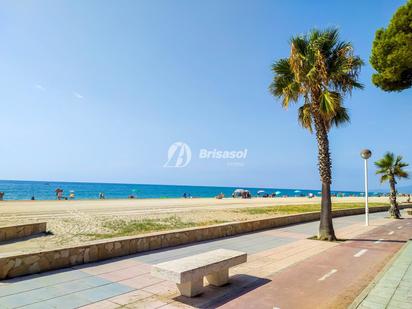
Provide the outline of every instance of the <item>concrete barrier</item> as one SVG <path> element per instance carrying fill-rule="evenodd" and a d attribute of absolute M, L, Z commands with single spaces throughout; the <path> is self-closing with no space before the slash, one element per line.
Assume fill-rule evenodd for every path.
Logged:
<path fill-rule="evenodd" d="M 42 272 L 76 265 L 158 249 L 225 237 L 283 226 L 319 220 L 320 216 L 320 212 L 308 212 L 310 213 L 297 214 L 278 217 L 247 221 L 221 224 L 210 226 L 147 234 L 140 236 L 131 236 L 108 239 L 90 242 L 84 245 L 17 255 L 2 255 L 0 258 L 0 279 L 11 278 L 24 275 Z M 361 214 L 364 213 L 364 209 L 360 208 L 333 211 L 333 217 L 337 217 Z M 388 211 L 388 206 L 370 207 L 370 213 Z"/>
<path fill-rule="evenodd" d="M 0 227 L 0 242 L 2 241 L 6 241 L 13 240 L 34 235 L 46 232 L 46 228 L 47 224 L 46 222 L 42 222 L 38 223 L 33 223 L 25 224 L 10 226 Z"/>

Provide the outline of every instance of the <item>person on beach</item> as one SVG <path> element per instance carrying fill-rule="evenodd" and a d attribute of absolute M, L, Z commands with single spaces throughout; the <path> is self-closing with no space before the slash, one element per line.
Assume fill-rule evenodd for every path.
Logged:
<path fill-rule="evenodd" d="M 75 198 L 75 194 L 74 191 L 71 191 L 69 195 L 70 200 L 71 199 L 74 199 Z"/>
<path fill-rule="evenodd" d="M 216 196 L 216 199 L 223 199 L 224 198 L 224 194 L 222 192 Z"/>
<path fill-rule="evenodd" d="M 99 192 L 99 199 L 105 199 L 104 193 L 103 192 Z"/>
<path fill-rule="evenodd" d="M 4 195 L 5 193 L 4 192 L 0 192 L 0 200 L 3 200 L 4 199 Z"/>
<path fill-rule="evenodd" d="M 55 191 L 57 199 L 60 200 L 62 199 L 63 195 L 63 190 L 59 188 L 58 187 Z"/>

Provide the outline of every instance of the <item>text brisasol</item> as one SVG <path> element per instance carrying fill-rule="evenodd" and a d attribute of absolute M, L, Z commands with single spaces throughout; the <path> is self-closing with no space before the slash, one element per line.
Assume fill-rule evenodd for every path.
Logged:
<path fill-rule="evenodd" d="M 246 159 L 247 155 L 247 149 L 241 150 L 235 150 L 231 151 L 223 150 L 212 149 L 214 150 L 201 149 L 199 153 L 199 158 L 202 159 Z"/>

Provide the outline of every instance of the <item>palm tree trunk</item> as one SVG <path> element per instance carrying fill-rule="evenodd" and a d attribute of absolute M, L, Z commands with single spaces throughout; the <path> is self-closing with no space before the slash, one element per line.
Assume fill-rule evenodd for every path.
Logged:
<path fill-rule="evenodd" d="M 314 122 L 316 131 L 316 135 L 318 146 L 318 165 L 322 186 L 321 212 L 320 217 L 320 223 L 318 235 L 318 239 L 331 241 L 336 240 L 332 219 L 332 207 L 330 187 L 331 183 L 331 162 L 329 148 L 328 134 L 320 114 L 315 110 L 313 113 Z"/>
<path fill-rule="evenodd" d="M 400 219 L 400 214 L 396 199 L 396 194 L 395 181 L 393 177 L 392 177 L 389 182 L 390 182 L 390 196 L 389 196 L 391 207 L 390 205 L 389 213 L 391 217 L 392 218 Z"/>

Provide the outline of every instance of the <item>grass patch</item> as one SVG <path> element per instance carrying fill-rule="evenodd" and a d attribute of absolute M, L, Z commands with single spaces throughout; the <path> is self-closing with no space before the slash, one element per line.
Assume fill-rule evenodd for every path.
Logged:
<path fill-rule="evenodd" d="M 82 235 L 90 237 L 93 239 L 100 239 L 125 236 L 129 236 L 162 231 L 205 226 L 228 222 L 230 221 L 219 220 L 219 219 L 197 222 L 189 221 L 185 221 L 181 218 L 177 216 L 170 216 L 170 217 L 154 219 L 153 218 L 145 219 L 133 220 L 115 219 L 104 222 L 102 226 L 108 232 L 96 233 L 82 233 Z M 250 215 L 282 215 L 303 213 L 316 211 L 320 211 L 320 204 L 308 204 L 306 205 L 294 205 L 272 206 L 268 206 L 262 207 L 260 206 L 231 210 L 227 212 L 242 213 Z M 353 208 L 364 208 L 364 203 L 333 203 L 333 210 Z M 384 206 L 390 205 L 386 203 L 370 203 L 369 207 Z"/>
<path fill-rule="evenodd" d="M 285 205 L 275 206 L 255 207 L 251 207 L 240 209 L 233 210 L 233 212 L 240 213 L 245 213 L 253 215 L 268 214 L 293 214 L 311 212 L 316 211 L 320 211 L 320 204 L 308 204 L 306 205 Z M 354 208 L 365 208 L 364 203 L 333 203 L 332 209 L 335 210 Z M 369 207 L 385 206 L 389 206 L 389 203 L 369 203 Z"/>
<path fill-rule="evenodd" d="M 176 216 L 172 216 L 166 218 L 158 219 L 126 220 L 116 219 L 118 220 L 109 221 L 104 223 L 103 227 L 111 231 L 112 232 L 107 233 L 93 234 L 88 234 L 85 236 L 90 236 L 96 239 L 101 239 L 106 238 L 135 235 L 153 232 L 170 230 L 179 229 L 202 226 L 217 224 L 226 222 L 228 221 L 215 220 L 200 222 L 192 222 L 184 221 L 180 218 Z"/>

